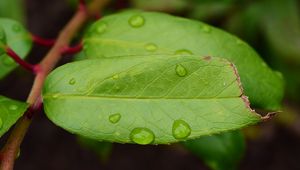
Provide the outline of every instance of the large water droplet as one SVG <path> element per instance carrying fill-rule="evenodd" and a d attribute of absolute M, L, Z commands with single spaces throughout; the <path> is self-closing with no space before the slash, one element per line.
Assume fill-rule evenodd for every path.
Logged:
<path fill-rule="evenodd" d="M 135 15 L 131 17 L 128 22 L 129 22 L 129 25 L 135 28 L 137 28 L 143 26 L 145 22 L 145 19 L 140 15 Z"/>
<path fill-rule="evenodd" d="M 145 49 L 148 51 L 153 52 L 157 50 L 157 46 L 156 45 L 152 43 L 149 43 L 145 45 Z"/>
<path fill-rule="evenodd" d="M 15 23 L 12 27 L 12 30 L 16 32 L 20 32 L 22 28 L 21 27 L 20 25 L 16 24 Z"/>
<path fill-rule="evenodd" d="M 109 116 L 109 121 L 114 124 L 118 123 L 121 118 L 121 114 L 120 113 L 116 113 Z"/>
<path fill-rule="evenodd" d="M 69 81 L 69 83 L 70 85 L 74 85 L 76 82 L 75 78 L 71 78 Z"/>
<path fill-rule="evenodd" d="M 153 142 L 155 137 L 153 132 L 150 130 L 146 128 L 136 128 L 132 130 L 130 134 L 130 139 L 134 142 L 138 144 L 144 145 L 149 144 Z"/>
<path fill-rule="evenodd" d="M 202 28 L 202 30 L 206 33 L 210 33 L 211 31 L 211 27 L 207 25 L 204 25 Z"/>
<path fill-rule="evenodd" d="M 18 106 L 16 105 L 10 105 L 9 108 L 11 110 L 17 110 L 18 108 Z"/>
<path fill-rule="evenodd" d="M 194 54 L 190 51 L 186 49 L 180 49 L 182 50 L 178 50 L 174 53 L 176 54 L 185 55 L 190 55 Z"/>
<path fill-rule="evenodd" d="M 103 33 L 103 31 L 104 33 L 107 28 L 107 24 L 103 23 L 102 23 L 98 25 L 96 29 L 96 32 L 99 34 Z"/>
<path fill-rule="evenodd" d="M 187 75 L 187 70 L 180 64 L 176 65 L 176 66 L 175 70 L 177 75 L 181 77 L 183 77 Z"/>
<path fill-rule="evenodd" d="M 4 65 L 9 66 L 10 66 L 14 64 L 14 60 L 8 57 L 6 57 L 3 62 Z"/>
<path fill-rule="evenodd" d="M 172 135 L 173 133 L 174 138 L 179 139 L 183 139 L 187 138 L 190 134 L 191 133 L 191 129 L 189 125 L 190 124 L 187 124 L 184 120 L 178 119 L 179 120 L 175 120 L 173 124 L 172 131 Z"/>

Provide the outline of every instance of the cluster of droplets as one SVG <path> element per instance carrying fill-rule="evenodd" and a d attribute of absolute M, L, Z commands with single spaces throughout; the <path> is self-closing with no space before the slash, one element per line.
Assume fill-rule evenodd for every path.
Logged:
<path fill-rule="evenodd" d="M 131 141 L 138 144 L 144 145 L 153 143 L 155 139 L 155 135 L 154 134 L 150 129 L 142 127 L 138 127 L 140 128 L 135 128 L 131 131 L 130 136 Z M 173 121 L 172 130 L 172 134 L 175 139 L 182 140 L 187 138 L 191 133 L 191 129 L 188 123 L 181 119 L 180 119 Z"/>

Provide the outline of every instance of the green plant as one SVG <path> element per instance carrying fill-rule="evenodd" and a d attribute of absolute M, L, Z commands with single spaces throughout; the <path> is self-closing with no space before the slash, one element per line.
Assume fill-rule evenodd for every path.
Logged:
<path fill-rule="evenodd" d="M 94 0 L 87 6 L 84 1 L 80 1 L 78 11 L 63 30 L 54 43 L 29 34 L 18 22 L 7 19 L 0 19 L 0 78 L 4 77 L 17 66 L 14 61 L 36 75 L 33 86 L 26 103 L 22 103 L 0 96 L 1 135 L 5 133 L 15 122 L 16 124 L 6 144 L 1 152 L 1 169 L 12 169 L 19 147 L 35 113 L 43 107 L 49 119 L 57 125 L 72 133 L 99 141 L 103 140 L 113 142 L 142 144 L 166 144 L 186 141 L 182 145 L 195 152 L 213 169 L 235 169 L 244 149 L 244 139 L 239 129 L 269 119 L 273 112 L 263 116 L 256 113 L 250 106 L 268 110 L 278 110 L 283 96 L 283 82 L 281 74 L 270 69 L 267 65 L 251 47 L 237 37 L 204 23 L 160 13 L 135 10 L 127 11 L 105 17 L 94 23 L 85 31 L 82 41 L 78 46 L 69 47 L 70 42 L 78 31 L 88 19 L 95 17 L 107 2 L 103 0 Z M 23 61 L 32 47 L 32 41 L 52 46 L 51 50 L 39 64 L 33 65 Z M 66 64 L 53 70 L 63 54 L 80 52 L 83 48 L 76 62 Z M 231 155 L 233 159 L 222 159 L 221 155 Z M 208 148 L 204 143 L 213 145 Z M 95 146 L 93 142 L 90 146 Z"/>

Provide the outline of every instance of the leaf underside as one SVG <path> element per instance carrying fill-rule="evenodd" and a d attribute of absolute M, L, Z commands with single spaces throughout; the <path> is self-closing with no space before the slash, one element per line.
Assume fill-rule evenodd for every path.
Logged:
<path fill-rule="evenodd" d="M 8 131 L 11 126 L 15 124 L 17 120 L 21 117 L 28 107 L 28 104 L 20 102 L 7 98 L 3 96 L 0 96 L 0 136 L 1 136 L 6 132 Z"/>
<path fill-rule="evenodd" d="M 32 47 L 32 40 L 30 36 L 30 35 L 21 24 L 13 20 L 8 19 L 4 18 L 0 18 L 0 27 L 4 30 L 6 39 L 6 45 L 13 49 L 23 60 L 29 52 Z M 0 51 L 0 79 L 7 75 L 9 73 L 15 68 L 17 67 L 17 65 L 9 56 L 4 53 L 1 53 L 1 48 Z"/>
<path fill-rule="evenodd" d="M 243 95 L 238 76 L 233 64 L 224 59 L 207 57 L 176 55 L 155 55 L 151 56 L 121 57 L 102 59 L 85 60 L 64 65 L 53 71 L 47 79 L 43 91 L 44 106 L 46 114 L 54 123 L 71 132 L 94 139 L 123 143 L 154 144 L 165 144 L 199 137 L 205 135 L 213 134 L 236 129 L 259 122 L 261 117 L 249 108 L 247 98 Z"/>
<path fill-rule="evenodd" d="M 283 96 L 283 81 L 280 73 L 272 71 L 252 48 L 240 39 L 221 30 L 200 22 L 160 13 L 136 11 L 128 11 L 105 17 L 91 26 L 84 38 L 84 48 L 87 58 L 100 58 L 121 56 L 163 54 L 193 54 L 201 56 L 210 56 L 221 57 L 227 59 L 235 64 L 241 77 L 241 81 L 245 90 L 245 94 L 249 97 L 251 104 L 255 107 L 267 109 L 276 110 L 280 107 L 281 100 Z"/>

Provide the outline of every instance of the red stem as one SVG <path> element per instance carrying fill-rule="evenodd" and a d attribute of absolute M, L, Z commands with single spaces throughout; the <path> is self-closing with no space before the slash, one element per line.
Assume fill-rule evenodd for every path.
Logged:
<path fill-rule="evenodd" d="M 72 47 L 66 47 L 62 48 L 62 54 L 75 54 L 81 51 L 83 47 L 83 45 L 81 41 L 80 43 Z"/>
<path fill-rule="evenodd" d="M 9 47 L 7 47 L 6 50 L 6 54 L 9 56 L 16 62 L 21 66 L 26 69 L 34 73 L 37 73 L 39 69 L 39 67 L 35 65 L 33 65 L 29 63 L 28 63 L 21 58 L 20 58 L 18 54 L 17 54 Z"/>
<path fill-rule="evenodd" d="M 56 41 L 55 39 L 45 39 L 40 37 L 36 35 L 31 34 L 33 35 L 31 35 L 33 41 L 37 44 L 45 46 L 53 46 Z"/>
<path fill-rule="evenodd" d="M 87 12 L 87 9 L 85 0 L 79 0 L 78 9 L 82 11 Z"/>

